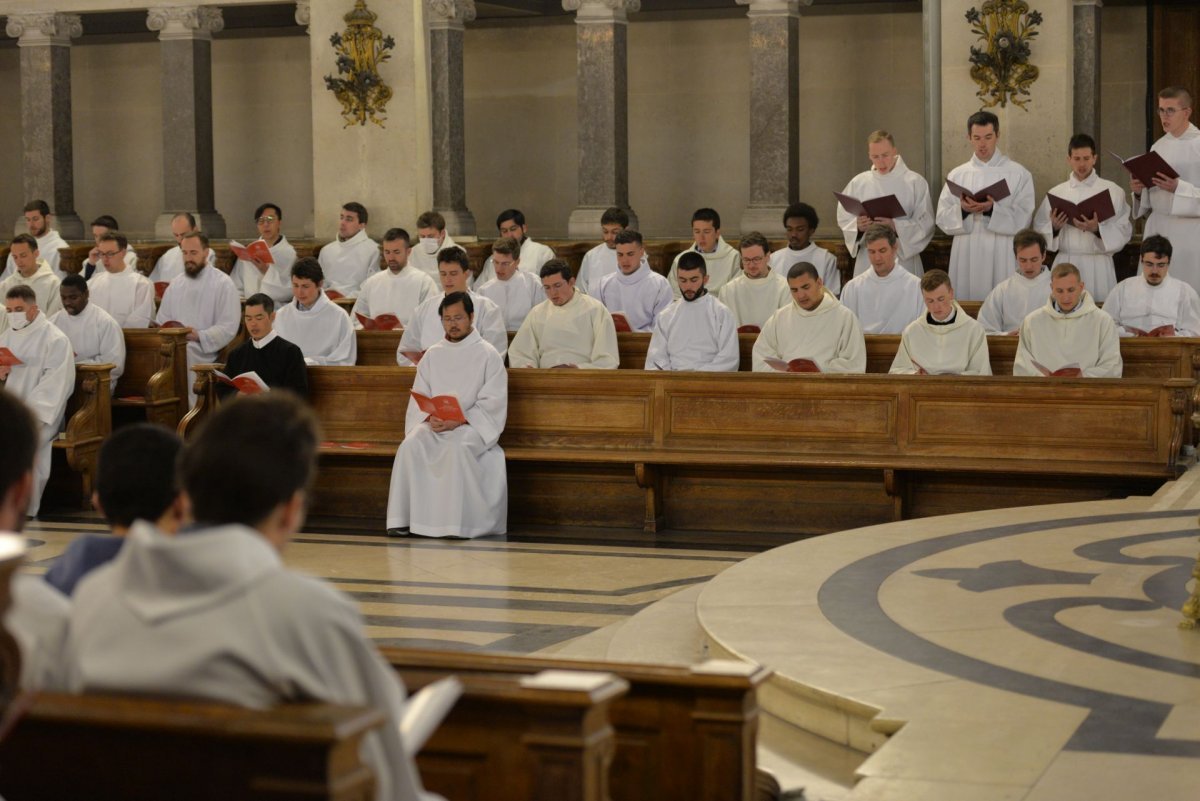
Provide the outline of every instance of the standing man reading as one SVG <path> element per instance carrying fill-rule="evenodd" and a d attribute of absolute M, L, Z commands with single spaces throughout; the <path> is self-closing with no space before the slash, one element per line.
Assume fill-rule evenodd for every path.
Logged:
<path fill-rule="evenodd" d="M 230 274 L 241 297 L 245 298 L 260 292 L 267 294 L 276 302 L 285 303 L 291 299 L 291 269 L 297 258 L 295 249 L 281 232 L 282 212 L 278 204 L 264 203 L 255 210 L 254 220 L 260 235 L 259 240 L 268 246 L 272 261 L 267 261 L 257 258 L 237 260 Z"/>

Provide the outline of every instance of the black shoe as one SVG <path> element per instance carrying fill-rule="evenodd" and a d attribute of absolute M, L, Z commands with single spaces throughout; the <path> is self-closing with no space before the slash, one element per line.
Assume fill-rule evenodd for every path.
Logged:
<path fill-rule="evenodd" d="M 410 535 L 410 531 L 409 527 L 405 526 L 404 527 L 388 528 L 386 532 L 387 536 L 396 538 L 405 537 Z"/>

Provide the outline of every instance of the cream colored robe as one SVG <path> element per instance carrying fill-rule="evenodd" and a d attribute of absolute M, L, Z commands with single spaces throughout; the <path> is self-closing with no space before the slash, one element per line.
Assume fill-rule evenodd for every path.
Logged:
<path fill-rule="evenodd" d="M 928 183 L 923 176 L 908 168 L 899 155 L 892 170 L 887 175 L 880 175 L 874 167 L 857 175 L 843 188 L 843 193 L 862 201 L 895 195 L 908 216 L 893 219 L 898 240 L 897 265 L 919 276 L 925 272 L 919 255 L 928 246 L 935 229 L 933 210 Z M 871 268 L 858 228 L 858 217 L 843 208 L 839 203 L 837 207 L 838 222 L 851 257 L 855 259 L 854 275 L 858 275 Z"/>
<path fill-rule="evenodd" d="M 550 368 L 562 365 L 573 364 L 582 369 L 615 369 L 620 365 L 615 328 L 610 313 L 599 301 L 576 290 L 573 298 L 562 306 L 556 306 L 548 299 L 532 309 L 515 337 L 509 350 L 509 363 L 512 368 L 531 367 Z"/>
<path fill-rule="evenodd" d="M 1075 309 L 1070 313 L 1065 314 L 1057 309 L 1051 300 L 1027 317 L 1020 328 L 1020 339 L 1012 373 L 1017 376 L 1039 376 L 1043 375 L 1032 362 L 1036 361 L 1052 372 L 1074 364 L 1081 368 L 1084 377 L 1122 377 L 1122 361 L 1116 324 L 1110 316 L 1099 309 L 1085 289 Z"/>
<path fill-rule="evenodd" d="M 719 294 L 719 298 L 733 313 L 736 327 L 751 325 L 761 328 L 765 323 L 778 309 L 783 308 L 792 302 L 788 282 L 776 272 L 772 271 L 762 278 L 752 279 L 744 273 L 723 287 Z"/>
<path fill-rule="evenodd" d="M 806 311 L 793 301 L 790 305 L 780 309 L 767 321 L 757 339 L 753 349 L 753 371 L 776 372 L 765 361 L 766 357 L 789 361 L 800 357 L 813 360 L 822 372 L 845 373 L 864 373 L 866 368 L 865 340 L 857 317 L 826 289 L 823 300 L 814 310 Z"/>
<path fill-rule="evenodd" d="M 889 372 L 895 374 L 918 374 L 920 367 L 930 374 L 974 375 L 991 375 L 987 338 L 982 326 L 954 303 L 954 321 L 945 325 L 935 325 L 929 321 L 928 314 L 910 323 L 903 332 L 898 350 Z"/>

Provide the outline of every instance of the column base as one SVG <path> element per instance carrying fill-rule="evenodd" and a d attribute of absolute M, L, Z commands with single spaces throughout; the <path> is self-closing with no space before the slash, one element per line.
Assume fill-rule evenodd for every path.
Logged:
<path fill-rule="evenodd" d="M 226 239 L 226 224 L 222 215 L 215 211 L 204 212 L 188 209 L 183 210 L 166 211 L 159 215 L 155 222 L 155 235 L 156 239 L 167 241 L 173 241 L 174 237 L 171 231 L 171 222 L 176 215 L 188 211 L 197 219 L 199 229 L 211 239 Z"/>
<path fill-rule="evenodd" d="M 475 215 L 467 209 L 441 209 L 435 208 L 443 217 L 446 223 L 446 230 L 454 239 L 473 237 L 477 235 Z"/>
<path fill-rule="evenodd" d="M 601 218 L 606 210 L 612 206 L 587 206 L 575 208 L 570 215 L 568 225 L 568 239 L 597 240 L 601 237 Z M 623 207 L 629 218 L 629 229 L 638 230 L 638 220 L 636 214 L 631 208 Z"/>
<path fill-rule="evenodd" d="M 780 238 L 786 235 L 783 216 L 787 208 L 787 204 L 775 206 L 752 206 L 747 208 L 742 215 L 740 223 L 740 234 L 744 235 L 756 231 L 763 234 L 769 238 Z"/>

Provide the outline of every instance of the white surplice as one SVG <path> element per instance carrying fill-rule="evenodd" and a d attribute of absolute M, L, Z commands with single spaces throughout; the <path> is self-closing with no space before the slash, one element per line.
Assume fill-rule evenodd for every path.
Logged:
<path fill-rule="evenodd" d="M 208 700 L 265 710 L 287 701 L 363 706 L 383 714 L 383 724 L 367 733 L 360 747 L 361 758 L 376 778 L 375 801 L 416 801 L 422 797 L 418 773 L 401 740 L 399 726 L 405 698 L 403 684 L 366 635 L 357 603 L 324 581 L 286 568 L 277 553 L 259 532 L 236 524 L 204 529 L 176 537 L 163 534 L 144 521 L 136 521 L 116 559 L 85 576 L 75 591 L 68 637 L 65 688 L 72 692 L 107 693 L 127 692 Z"/>
<path fill-rule="evenodd" d="M 70 599 L 52 586 L 40 575 L 18 573 L 12 577 L 11 593 L 12 603 L 4 620 L 20 649 L 20 689 L 28 691 L 57 689 L 62 686 L 66 667 L 64 662 L 71 605 Z"/>
<path fill-rule="evenodd" d="M 1128 329 L 1135 328 L 1147 332 L 1165 325 L 1174 326 L 1176 336 L 1189 337 L 1200 337 L 1200 295 L 1188 284 L 1168 275 L 1157 287 L 1146 282 L 1144 275 L 1140 273 L 1119 283 L 1109 295 L 1102 310 L 1116 321 L 1121 336 L 1131 336 L 1135 333 Z"/>
<path fill-rule="evenodd" d="M 39 312 L 33 321 L 20 330 L 7 329 L 0 333 L 0 347 L 7 347 L 23 364 L 13 366 L 4 387 L 28 406 L 40 424 L 39 446 L 34 465 L 34 487 L 28 514 L 34 516 L 38 513 L 41 497 L 50 474 L 52 445 L 64 423 L 66 404 L 74 390 L 75 372 L 72 347 L 69 338 L 49 321 L 44 313 Z"/>
<path fill-rule="evenodd" d="M 598 290 L 599 284 L 604 277 L 618 271 L 618 265 L 615 247 L 609 247 L 606 243 L 602 242 L 586 252 L 582 260 L 579 274 L 577 278 L 576 287 L 587 294 L 594 296 Z"/>
<path fill-rule="evenodd" d="M 70 339 L 76 364 L 101 364 L 110 363 L 116 365 L 111 372 L 110 390 L 115 389 L 118 379 L 124 371 L 126 352 L 123 332 L 116 320 L 103 309 L 92 302 L 88 303 L 78 315 L 70 315 L 65 309 L 55 313 L 49 320 Z"/>
<path fill-rule="evenodd" d="M 397 352 L 397 363 L 402 366 L 415 366 L 403 353 L 407 351 L 424 352 L 437 343 L 445 339 L 445 330 L 438 309 L 446 293 L 438 293 L 429 297 L 414 310 L 409 325 L 405 327 Z M 471 290 L 469 294 L 474 306 L 473 326 L 484 340 L 490 343 L 503 358 L 508 348 L 508 335 L 501 310 L 493 301 Z"/>
<path fill-rule="evenodd" d="M 1132 236 L 1132 221 L 1123 190 L 1117 184 L 1099 177 L 1094 169 L 1086 179 L 1079 181 L 1072 172 L 1067 181 L 1056 186 L 1047 193 L 1074 203 L 1079 203 L 1107 190 L 1112 200 L 1115 216 L 1099 224 L 1099 235 L 1077 229 L 1069 221 L 1055 234 L 1053 230 L 1049 197 L 1045 197 L 1034 218 L 1033 228 L 1046 237 L 1050 251 L 1056 251 L 1054 264 L 1071 263 L 1078 268 L 1088 291 L 1097 302 L 1103 303 L 1116 283 L 1113 254 L 1123 249 Z"/>
<path fill-rule="evenodd" d="M 214 267 L 204 267 L 195 278 L 185 275 L 171 283 L 164 294 L 156 318 L 158 324 L 175 321 L 195 330 L 199 340 L 187 342 L 187 357 L 189 371 L 194 365 L 218 362 L 218 352 L 227 345 L 238 332 L 241 321 L 241 305 L 236 288 L 228 275 Z M 195 395 L 193 382 L 189 381 L 189 403 L 194 405 Z"/>
<path fill-rule="evenodd" d="M 825 288 L 835 295 L 839 295 L 842 287 L 841 275 L 835 254 L 811 242 L 807 247 L 795 251 L 789 247 L 785 247 L 772 253 L 769 261 L 772 273 L 780 276 L 786 281 L 791 267 L 802 262 L 810 263 L 816 268 Z"/>
<path fill-rule="evenodd" d="M 946 185 L 942 190 L 937 207 L 937 225 L 945 233 L 953 237 L 949 270 L 956 297 L 965 300 L 983 300 L 994 287 L 1008 278 L 1017 266 L 1012 244 L 1013 235 L 1030 225 L 1035 207 L 1033 181 L 1029 171 L 996 149 L 990 161 L 984 162 L 973 155 L 971 160 L 951 170 L 947 179 L 973 192 L 986 188 L 1002 179 L 1006 181 L 1011 194 L 995 203 L 990 214 L 965 214 L 958 199 Z"/>
<path fill-rule="evenodd" d="M 438 268 L 437 255 L 441 250 L 459 246 L 447 232 L 442 244 L 431 253 L 426 252 L 423 246 L 419 241 L 410 250 L 408 264 L 426 274 L 440 287 L 440 278 Z"/>
<path fill-rule="evenodd" d="M 42 236 L 36 238 L 38 246 L 38 255 L 39 259 L 46 261 L 54 275 L 61 280 L 67 274 L 62 271 L 60 264 L 60 248 L 68 247 L 68 243 L 63 239 L 57 230 L 49 229 Z M 7 258 L 5 269 L 0 275 L 0 280 L 7 279 L 16 272 L 15 260 L 11 254 Z"/>
<path fill-rule="evenodd" d="M 153 284 L 147 277 L 127 267 L 123 271 L 115 273 L 106 271 L 95 273 L 88 285 L 90 302 L 107 311 L 122 328 L 148 328 L 155 316 L 155 292 Z"/>
<path fill-rule="evenodd" d="M 1089 293 L 1085 290 L 1075 309 L 1068 313 L 1061 312 L 1051 300 L 1029 315 L 1021 325 L 1019 343 L 1013 369 L 1014 376 L 1043 376 L 1034 364 L 1034 360 L 1052 372 L 1073 365 L 1078 365 L 1085 377 L 1122 377 L 1122 364 L 1117 327 L 1112 318 L 1096 306 Z"/>
<path fill-rule="evenodd" d="M 539 277 L 541 267 L 546 263 L 555 258 L 555 253 L 550 247 L 526 237 L 521 244 L 518 268 Z M 495 278 L 495 271 L 492 257 L 489 255 L 478 277 L 472 279 L 472 287 L 477 287 Z"/>
<path fill-rule="evenodd" d="M 475 291 L 493 301 L 500 308 L 508 331 L 516 331 L 533 307 L 545 300 L 545 293 L 539 278 L 531 273 L 516 269 L 507 281 L 501 281 L 498 277 L 477 286 Z"/>
<path fill-rule="evenodd" d="M 622 312 L 634 332 L 651 332 L 657 315 L 672 302 L 672 291 L 667 279 L 652 270 L 646 263 L 642 263 L 632 274 L 627 275 L 620 271 L 606 276 L 600 281 L 595 297 L 602 302 L 610 312 Z"/>
<path fill-rule="evenodd" d="M 890 173 L 882 176 L 875 167 L 856 175 L 841 192 L 862 201 L 894 195 L 908 215 L 893 219 L 897 236 L 897 264 L 920 277 L 924 271 L 920 256 L 932 238 L 935 226 L 928 184 L 924 177 L 906 167 L 902 157 L 898 156 Z M 869 269 L 870 265 L 858 226 L 858 217 L 845 210 L 839 203 L 837 207 L 837 216 L 850 256 L 855 259 L 854 274 L 858 275 Z"/>
<path fill-rule="evenodd" d="M 252 262 L 240 259 L 236 261 L 230 275 L 242 298 L 247 298 L 260 292 L 269 296 L 278 304 L 290 302 L 293 296 L 291 286 L 291 270 L 298 256 L 294 248 L 288 241 L 281 233 L 279 241 L 269 247 L 273 262 L 263 274 Z M 260 237 L 257 241 L 265 241 Z"/>
<path fill-rule="evenodd" d="M 776 372 L 764 359 L 771 358 L 789 361 L 800 358 L 813 360 L 822 372 L 839 373 L 864 373 L 866 368 L 865 340 L 858 318 L 827 289 L 816 309 L 806 310 L 794 302 L 776 312 L 764 325 L 753 347 L 753 370 L 760 372 Z"/>
<path fill-rule="evenodd" d="M 296 300 L 277 310 L 273 328 L 283 339 L 298 346 L 304 355 L 306 365 L 352 366 L 356 363 L 357 349 L 354 328 L 346 311 L 330 300 L 322 291 L 309 309 L 301 309 Z"/>
<path fill-rule="evenodd" d="M 402 326 L 407 327 L 417 307 L 431 296 L 444 296 L 440 284 L 410 263 L 397 274 L 386 268 L 367 278 L 362 285 L 351 313 L 352 323 L 356 329 L 363 328 L 356 315 L 372 318 L 385 314 L 392 314 L 399 318 Z"/>
<path fill-rule="evenodd" d="M 1133 217 L 1137 218 L 1149 213 L 1142 238 L 1157 234 L 1164 236 L 1172 243 L 1174 251 L 1170 269 L 1174 276 L 1200 291 L 1200 131 L 1194 124 L 1190 124 L 1180 137 L 1166 134 L 1156 141 L 1151 149 L 1159 154 L 1180 176 L 1180 182 L 1174 194 L 1153 186 L 1133 197 Z"/>
<path fill-rule="evenodd" d="M 152 283 L 170 282 L 185 273 L 184 260 L 181 246 L 177 245 L 166 251 L 158 260 L 148 277 Z M 216 252 L 210 248 L 208 252 L 207 267 L 216 267 Z"/>
<path fill-rule="evenodd" d="M 1015 333 L 1028 315 L 1045 304 L 1051 293 L 1050 270 L 1043 269 L 1031 280 L 1016 272 L 989 293 L 979 312 L 978 319 L 987 334 L 996 335 Z"/>
<path fill-rule="evenodd" d="M 913 321 L 904 331 L 895 357 L 889 371 L 894 374 L 918 374 L 921 368 L 931 374 L 992 375 L 986 335 L 981 325 L 963 311 L 958 304 L 954 302 L 954 317 L 949 323 L 937 324 L 931 322 L 929 314 Z"/>
<path fill-rule="evenodd" d="M 123 260 L 126 270 L 137 270 L 138 255 L 132 246 L 127 246 Z M 107 272 L 107 268 L 104 263 L 103 259 L 98 258 L 93 267 L 93 272 L 91 277 L 87 279 L 89 282 L 99 274 Z M 85 261 L 84 268 L 80 274 L 84 275 L 88 266 L 93 264 L 89 261 Z"/>
<path fill-rule="evenodd" d="M 556 306 L 549 300 L 544 301 L 531 311 L 514 338 L 509 351 L 509 363 L 512 368 L 530 367 L 551 368 L 562 365 L 574 365 L 583 369 L 615 369 L 620 365 L 616 334 L 611 315 L 601 302 L 576 290 L 572 299 L 561 306 Z"/>
<path fill-rule="evenodd" d="M 716 247 L 712 253 L 704 253 L 694 245 L 675 257 L 670 268 L 667 278 L 674 298 L 682 297 L 678 285 L 677 272 L 679 260 L 685 252 L 698 252 L 705 260 L 709 281 L 707 285 L 709 292 L 718 293 L 722 287 L 742 273 L 740 251 L 727 243 L 723 237 L 719 237 Z"/>
<path fill-rule="evenodd" d="M 37 268 L 32 275 L 27 278 L 23 276 L 16 270 L 6 278 L 0 281 L 0 303 L 3 303 L 9 289 L 23 285 L 33 289 L 39 310 L 49 316 L 62 310 L 60 291 L 61 282 L 44 259 L 38 259 Z M 7 329 L 8 323 L 5 316 L 0 322 L 0 331 Z"/>
<path fill-rule="evenodd" d="M 336 291 L 347 297 L 356 297 L 363 282 L 380 269 L 381 253 L 379 243 L 369 237 L 365 228 L 345 241 L 334 240 L 322 246 L 318 258 L 324 274 L 324 289 Z"/>
<path fill-rule="evenodd" d="M 681 298 L 674 301 L 658 315 L 654 324 L 645 362 L 645 370 L 704 371 L 738 371 L 740 356 L 736 320 L 728 307 L 709 292 L 691 302 Z"/>
<path fill-rule="evenodd" d="M 887 276 L 882 278 L 872 269 L 855 277 L 843 288 L 841 302 L 857 316 L 864 332 L 868 334 L 899 334 L 914 320 L 925 315 L 925 308 L 920 286 L 921 279 L 896 265 Z"/>
<path fill-rule="evenodd" d="M 766 276 L 754 280 L 744 273 L 724 286 L 719 293 L 719 300 L 727 306 L 734 315 L 735 325 L 739 327 L 749 325 L 761 328 L 776 311 L 792 302 L 788 283 L 777 273 L 771 270 Z"/>
<path fill-rule="evenodd" d="M 505 457 L 497 442 L 505 426 L 508 398 L 507 375 L 501 355 L 474 330 L 459 342 L 442 341 L 429 348 L 417 368 L 412 390 L 430 398 L 447 394 L 456 397 L 467 423 L 447 432 L 435 433 L 427 422 L 429 415 L 421 410 L 414 399 L 409 398 L 405 423 L 405 436 L 394 460 L 386 520 L 388 529 L 408 527 L 414 534 L 436 537 L 471 537 L 506 533 L 507 513 L 507 483 Z"/>

